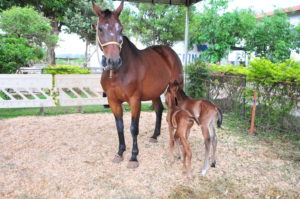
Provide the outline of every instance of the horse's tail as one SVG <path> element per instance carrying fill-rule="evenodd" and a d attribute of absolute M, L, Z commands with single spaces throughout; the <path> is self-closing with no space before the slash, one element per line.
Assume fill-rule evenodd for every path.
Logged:
<path fill-rule="evenodd" d="M 217 112 L 218 116 L 217 125 L 218 128 L 222 128 L 221 127 L 223 120 L 223 114 L 221 109 L 217 107 Z"/>

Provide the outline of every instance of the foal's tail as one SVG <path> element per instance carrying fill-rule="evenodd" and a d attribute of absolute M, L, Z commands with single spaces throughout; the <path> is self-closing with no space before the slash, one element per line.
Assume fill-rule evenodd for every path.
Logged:
<path fill-rule="evenodd" d="M 222 110 L 221 109 L 217 107 L 217 112 L 218 116 L 217 125 L 218 128 L 222 128 L 221 127 L 223 121 L 223 117 Z"/>

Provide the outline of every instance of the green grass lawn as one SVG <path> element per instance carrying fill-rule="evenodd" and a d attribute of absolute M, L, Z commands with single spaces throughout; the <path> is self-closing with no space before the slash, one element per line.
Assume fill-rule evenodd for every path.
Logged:
<path fill-rule="evenodd" d="M 66 60 L 60 59 L 56 59 L 56 64 L 59 65 L 69 65 L 69 63 L 78 63 L 79 64 L 84 63 L 84 58 L 80 58 L 78 59 Z"/>
<path fill-rule="evenodd" d="M 40 108 L 7 108 L 3 109 L 0 109 L 0 119 L 11 118 L 22 116 L 36 116 L 40 115 Z M 45 116 L 50 116 L 63 114 L 67 114 L 78 113 L 79 111 L 79 107 L 77 106 L 58 106 L 54 107 L 46 107 L 44 108 L 45 112 Z M 105 108 L 101 105 L 89 105 L 87 106 L 83 106 L 83 112 L 86 113 L 102 113 L 111 112 L 111 108 Z M 154 110 L 150 109 L 151 103 L 145 103 L 143 104 L 142 105 L 142 111 L 152 111 Z M 130 108 L 128 104 L 124 104 L 125 110 L 126 111 L 130 111 Z"/>

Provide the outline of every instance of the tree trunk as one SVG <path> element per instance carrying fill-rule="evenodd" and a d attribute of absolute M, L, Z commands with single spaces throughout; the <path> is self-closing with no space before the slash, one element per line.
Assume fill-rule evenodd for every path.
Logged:
<path fill-rule="evenodd" d="M 86 44 L 85 55 L 85 59 L 84 68 L 86 68 L 88 64 L 89 60 L 88 53 L 88 47 L 90 43 L 89 40 L 86 40 Z"/>
<path fill-rule="evenodd" d="M 51 46 L 48 45 L 47 48 L 48 60 L 48 64 L 51 65 L 56 65 L 55 52 L 55 47 Z"/>
<path fill-rule="evenodd" d="M 48 62 L 48 64 L 52 65 L 56 65 L 55 50 L 55 45 L 48 44 L 50 45 L 47 45 Z M 52 33 L 53 34 L 58 36 L 59 34 L 59 29 L 60 29 L 58 21 L 56 21 L 55 17 L 51 19 Z"/>

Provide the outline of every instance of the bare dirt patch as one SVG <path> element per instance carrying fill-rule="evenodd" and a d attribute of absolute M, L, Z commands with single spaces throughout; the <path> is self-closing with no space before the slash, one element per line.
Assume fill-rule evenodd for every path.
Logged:
<path fill-rule="evenodd" d="M 138 138 L 140 153 L 139 157 L 140 165 L 137 169 L 127 169 L 126 166 L 131 153 L 132 138 L 129 131 L 130 119 L 130 113 L 125 113 L 124 117 L 126 144 L 125 161 L 117 164 L 111 162 L 117 150 L 118 140 L 113 115 L 109 113 L 105 114 L 77 114 L 46 117 L 22 117 L 0 121 L 0 198 L 21 198 L 25 199 L 46 198 L 139 198 L 147 199 L 154 198 L 275 198 L 300 198 L 300 168 L 299 161 L 278 156 L 274 148 L 255 139 L 233 136 L 228 129 L 222 130 L 218 129 L 219 138 L 217 168 L 211 168 L 204 178 L 198 175 L 203 163 L 204 146 L 199 127 L 194 127 L 189 139 L 191 143 L 193 152 L 193 168 L 194 180 L 188 181 L 181 174 L 181 161 L 176 161 L 173 165 L 169 165 L 167 156 L 168 148 L 168 133 L 164 115 L 162 130 L 158 143 L 150 143 L 149 138 L 153 132 L 155 120 L 155 113 L 142 112 L 140 123 L 140 133 Z"/>

